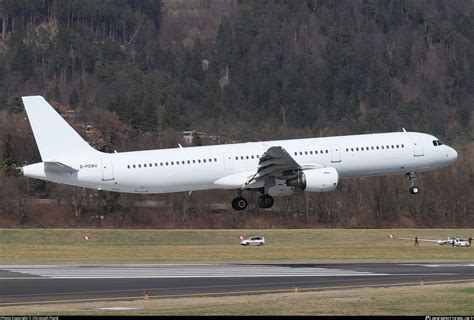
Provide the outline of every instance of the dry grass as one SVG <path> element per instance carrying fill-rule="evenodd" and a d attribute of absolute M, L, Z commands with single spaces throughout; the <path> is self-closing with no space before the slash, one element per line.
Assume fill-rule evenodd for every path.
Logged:
<path fill-rule="evenodd" d="M 12 315 L 17 314 L 80 315 L 424 315 L 474 315 L 474 283 L 460 284 L 425 285 L 382 288 L 370 288 L 313 292 L 286 293 L 245 296 L 210 297 L 195 297 L 174 299 L 166 298 L 153 298 L 147 300 L 54 304 L 21 306 L 17 307 L 0 307 L 0 314 Z M 106 311 L 97 309 L 106 307 L 122 307 L 139 308 L 138 310 L 124 311 Z"/>
<path fill-rule="evenodd" d="M 419 247 L 414 247 L 412 241 L 387 238 L 389 233 L 404 237 L 415 236 L 436 239 L 456 235 L 466 237 L 474 234 L 474 229 L 453 230 L 443 229 L 352 230 L 329 229 L 293 230 L 106 230 L 22 229 L 0 229 L 0 264 L 33 264 L 114 263 L 220 263 L 228 262 L 247 263 L 309 263 L 342 262 L 459 261 L 467 261 L 473 258 L 472 248 L 455 248 L 429 243 L 421 243 Z M 239 245 L 238 235 L 250 236 L 254 234 L 265 236 L 267 244 L 262 247 L 243 247 Z M 82 235 L 89 235 L 92 239 L 88 241 L 82 239 Z"/>

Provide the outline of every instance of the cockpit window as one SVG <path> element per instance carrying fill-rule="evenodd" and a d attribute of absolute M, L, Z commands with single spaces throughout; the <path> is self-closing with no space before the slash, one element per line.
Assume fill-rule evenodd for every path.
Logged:
<path fill-rule="evenodd" d="M 442 142 L 439 140 L 437 140 L 438 145 L 442 145 Z"/>
<path fill-rule="evenodd" d="M 442 142 L 439 140 L 433 140 L 432 142 L 434 146 L 438 146 L 442 145 Z"/>

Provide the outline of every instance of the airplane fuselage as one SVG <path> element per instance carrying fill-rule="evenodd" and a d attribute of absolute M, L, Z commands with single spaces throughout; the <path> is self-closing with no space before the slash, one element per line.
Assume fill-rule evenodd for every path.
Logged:
<path fill-rule="evenodd" d="M 78 186 L 111 191 L 133 193 L 163 193 L 212 189 L 237 189 L 242 180 L 238 173 L 248 176 L 257 171 L 259 160 L 269 147 L 280 146 L 285 149 L 292 158 L 304 167 L 315 168 L 331 167 L 336 169 L 340 178 L 348 178 L 428 171 L 446 166 L 457 160 L 457 152 L 447 145 L 437 145 L 436 138 L 428 134 L 411 132 L 387 133 L 299 139 L 243 143 L 115 153 L 89 153 L 59 157 L 55 160 L 78 170 L 73 172 L 65 172 L 46 169 L 44 162 L 23 167 L 23 174 L 30 177 Z M 220 180 L 230 176 L 235 179 Z"/>

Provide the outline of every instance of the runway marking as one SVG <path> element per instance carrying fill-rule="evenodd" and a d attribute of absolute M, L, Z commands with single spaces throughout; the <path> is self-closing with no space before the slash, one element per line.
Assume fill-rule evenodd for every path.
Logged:
<path fill-rule="evenodd" d="M 474 267 L 474 264 L 401 264 L 399 265 L 408 266 L 418 266 L 435 268 L 446 267 Z"/>
<path fill-rule="evenodd" d="M 194 265 L 192 269 L 186 265 L 164 266 L 160 265 L 133 267 L 127 266 L 112 266 L 40 266 L 36 267 L 26 266 L 14 266 L 8 267 L 0 266 L 0 270 L 53 279 L 128 279 L 151 278 L 239 278 L 272 277 L 324 277 L 347 276 L 379 276 L 388 275 L 385 273 L 376 273 L 364 271 L 359 271 L 325 268 L 289 266 L 263 265 Z"/>

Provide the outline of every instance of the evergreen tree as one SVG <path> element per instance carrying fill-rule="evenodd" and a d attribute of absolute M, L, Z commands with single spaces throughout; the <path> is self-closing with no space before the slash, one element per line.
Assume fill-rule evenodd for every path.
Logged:
<path fill-rule="evenodd" d="M 15 166 L 15 162 L 13 158 L 13 152 L 11 144 L 12 143 L 12 139 L 11 135 L 7 134 L 5 136 L 3 140 L 2 147 L 2 161 L 1 163 L 4 170 L 7 175 L 11 176 L 16 174 Z"/>

